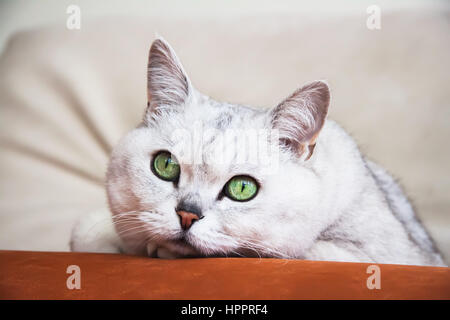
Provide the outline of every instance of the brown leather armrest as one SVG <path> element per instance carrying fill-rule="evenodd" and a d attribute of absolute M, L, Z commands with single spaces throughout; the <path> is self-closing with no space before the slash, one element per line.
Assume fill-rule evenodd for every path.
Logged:
<path fill-rule="evenodd" d="M 370 264 L 268 259 L 238 258 L 215 258 L 167 260 L 109 254 L 9 251 L 0 251 L 0 298 L 5 299 L 450 299 L 450 268 L 391 265 L 379 265 L 381 272 L 380 279 L 381 289 L 367 289 L 367 278 L 372 275 L 365 272 Z M 78 265 L 81 271 L 81 289 L 68 289 L 66 284 L 67 278 L 72 275 L 66 272 L 69 265 Z"/>

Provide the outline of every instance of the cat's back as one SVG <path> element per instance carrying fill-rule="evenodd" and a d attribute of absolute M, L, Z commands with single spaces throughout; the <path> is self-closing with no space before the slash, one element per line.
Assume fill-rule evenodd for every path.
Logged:
<path fill-rule="evenodd" d="M 345 194 L 340 194 L 344 198 L 348 197 L 348 203 L 355 200 L 349 195 L 353 194 L 357 195 L 360 194 L 360 190 L 370 190 L 373 195 L 378 195 L 380 203 L 385 202 L 388 208 L 387 214 L 391 214 L 404 228 L 412 244 L 420 249 L 422 255 L 429 265 L 445 265 L 432 239 L 416 215 L 413 207 L 401 187 L 389 173 L 379 165 L 367 159 L 361 152 L 356 142 L 344 128 L 336 122 L 332 120 L 327 120 L 320 138 L 321 148 L 317 150 L 320 155 L 318 162 L 320 167 L 327 167 L 332 173 L 333 180 L 343 181 L 339 186 L 339 190 L 345 190 Z"/>
<path fill-rule="evenodd" d="M 378 186 L 385 196 L 387 202 L 392 213 L 395 217 L 405 228 L 411 240 L 423 251 L 427 253 L 431 264 L 436 265 L 445 265 L 435 244 L 423 225 L 417 216 L 411 203 L 408 199 L 400 185 L 395 180 L 384 168 L 372 161 L 366 160 L 367 166 L 373 176 Z"/>

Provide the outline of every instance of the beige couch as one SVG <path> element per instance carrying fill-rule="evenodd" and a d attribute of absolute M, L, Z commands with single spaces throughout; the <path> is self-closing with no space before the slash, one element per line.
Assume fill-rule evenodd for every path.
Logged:
<path fill-rule="evenodd" d="M 6 45 L 0 61 L 0 249 L 53 250 L 67 250 L 72 226 L 80 215 L 107 207 L 103 180 L 109 152 L 120 136 L 139 122 L 146 104 L 146 64 L 148 49 L 157 32 L 165 37 L 177 51 L 196 87 L 214 98 L 247 104 L 272 106 L 303 83 L 316 79 L 327 79 L 332 89 L 331 117 L 339 121 L 355 138 L 368 156 L 382 164 L 397 177 L 416 206 L 419 215 L 445 255 L 450 258 L 450 180 L 449 176 L 450 98 L 450 72 L 449 9 L 444 10 L 431 7 L 426 10 L 413 9 L 387 12 L 382 15 L 382 30 L 367 30 L 365 11 L 342 15 L 314 15 L 300 12 L 266 13 L 218 17 L 211 16 L 181 17 L 124 18 L 83 21 L 81 30 L 67 30 L 63 25 L 41 28 L 15 34 Z"/>

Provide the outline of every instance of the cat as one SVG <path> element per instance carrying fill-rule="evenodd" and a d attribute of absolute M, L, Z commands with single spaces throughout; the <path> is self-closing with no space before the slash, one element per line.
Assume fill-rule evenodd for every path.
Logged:
<path fill-rule="evenodd" d="M 330 101 L 330 89 L 324 81 L 315 81 L 301 87 L 275 107 L 267 110 L 215 101 L 197 91 L 191 83 L 173 49 L 164 39 L 158 38 L 151 45 L 148 67 L 148 103 L 142 123 L 123 138 L 113 150 L 106 175 L 106 188 L 111 213 L 101 211 L 82 217 L 72 232 L 71 247 L 72 251 L 117 252 L 163 258 L 219 256 L 266 257 L 315 260 L 446 266 L 429 235 L 416 217 L 412 207 L 400 187 L 385 170 L 362 155 L 353 139 L 335 122 L 327 118 Z M 254 162 L 236 161 L 238 154 L 225 157 L 220 152 L 222 145 L 214 134 L 200 141 L 200 149 L 190 150 L 182 137 L 194 135 L 199 126 L 213 128 L 217 134 L 226 131 L 238 131 L 233 141 L 247 138 L 241 129 L 270 130 L 277 133 L 277 139 L 265 139 L 266 144 L 277 149 L 277 163 L 269 165 L 273 173 Z M 183 153 L 196 156 L 200 161 L 187 161 Z M 230 148 L 231 152 L 240 153 L 250 146 L 243 149 Z"/>

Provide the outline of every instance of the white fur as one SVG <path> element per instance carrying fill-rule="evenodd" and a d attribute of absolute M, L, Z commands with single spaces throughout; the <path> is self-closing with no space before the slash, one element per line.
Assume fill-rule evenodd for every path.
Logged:
<path fill-rule="evenodd" d="M 151 110 L 147 112 L 144 124 L 133 130 L 120 141 L 112 153 L 107 176 L 107 189 L 115 230 L 109 225 L 106 230 L 89 231 L 90 225 L 99 222 L 97 218 L 86 218 L 73 230 L 72 249 L 76 251 L 115 251 L 168 258 L 188 256 L 255 256 L 323 260 L 430 265 L 444 265 L 423 227 L 416 221 L 411 207 L 399 187 L 385 171 L 365 161 L 352 138 L 333 121 L 327 119 L 318 137 L 312 157 L 308 160 L 286 149 L 281 148 L 279 170 L 274 174 L 267 173 L 255 164 L 225 162 L 194 164 L 181 163 L 181 173 L 178 185 L 159 179 L 150 169 L 152 155 L 161 150 L 172 152 L 177 143 L 170 134 L 181 128 L 191 133 L 197 128 L 192 124 L 200 122 L 207 127 L 213 127 L 220 116 L 229 113 L 231 117 L 225 128 L 244 128 L 267 129 L 270 123 L 273 110 L 259 110 L 214 101 L 194 90 L 187 79 L 189 96 L 180 104 L 172 106 L 158 106 L 158 112 Z M 237 202 L 225 197 L 217 198 L 229 178 L 240 174 L 250 175 L 260 183 L 260 189 L 253 201 Z M 201 207 L 204 218 L 196 223 L 185 234 L 181 228 L 175 208 L 182 199 L 188 199 Z M 301 118 L 305 125 L 320 131 L 317 118 L 311 116 L 310 107 L 285 113 L 295 119 Z M 203 141 L 202 150 L 204 157 L 217 153 L 218 144 L 213 141 Z M 284 118 L 277 121 L 292 135 L 298 134 L 291 122 Z M 189 246 L 178 241 L 183 234 Z M 163 82 L 167 84 L 177 80 L 165 78 Z M 168 96 L 181 97 L 176 93 Z"/>
<path fill-rule="evenodd" d="M 72 251 L 94 252 L 103 253 L 119 253 L 121 250 L 121 240 L 115 231 L 112 221 L 110 212 L 107 210 L 99 210 L 82 217 L 77 223 L 75 227 L 72 231 L 72 234 L 70 246 Z"/>

